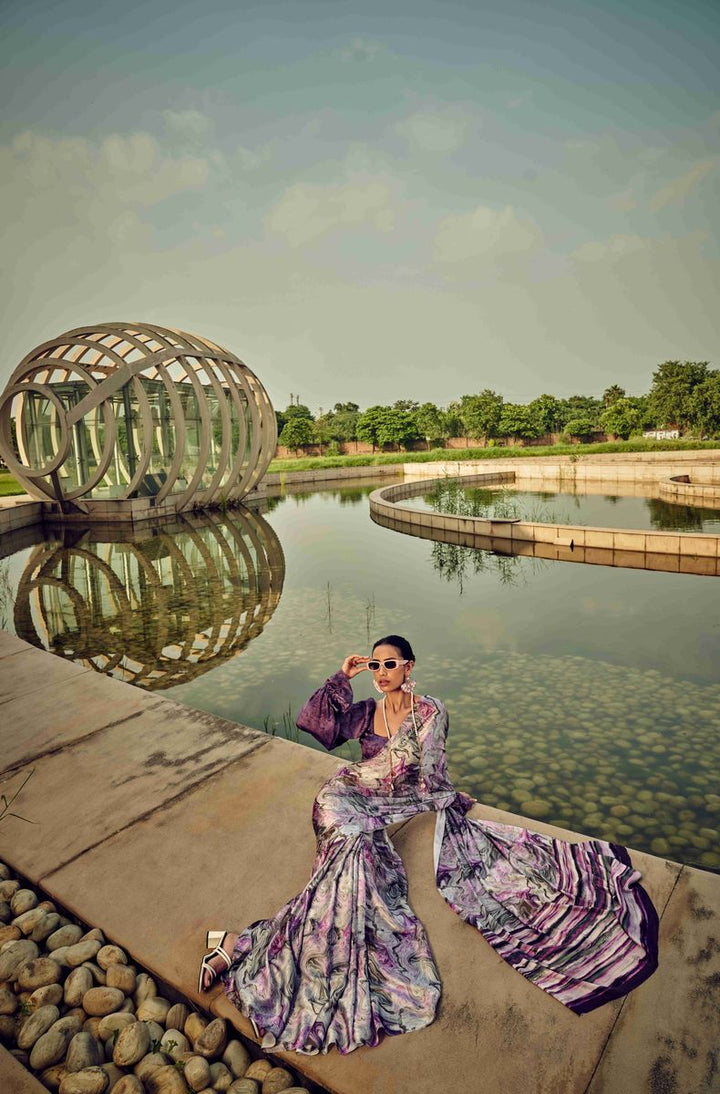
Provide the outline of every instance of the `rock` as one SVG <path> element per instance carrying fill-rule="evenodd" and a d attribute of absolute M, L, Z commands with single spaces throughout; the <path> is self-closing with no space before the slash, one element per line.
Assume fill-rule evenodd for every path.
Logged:
<path fill-rule="evenodd" d="M 12 921 L 12 925 L 18 927 L 23 935 L 30 936 L 37 925 L 46 919 L 48 914 L 43 908 L 36 907 L 15 916 Z"/>
<path fill-rule="evenodd" d="M 23 965 L 17 972 L 17 981 L 21 988 L 32 991 L 38 988 L 59 982 L 62 974 L 61 966 L 51 958 L 45 957 L 39 957 Z"/>
<path fill-rule="evenodd" d="M 4 900 L 0 900 L 0 923 L 4 924 L 8 924 L 12 918 L 12 911 L 8 902 Z"/>
<path fill-rule="evenodd" d="M 62 1081 L 68 1074 L 67 1070 L 63 1064 L 56 1064 L 44 1070 L 41 1074 L 41 1079 L 44 1085 L 49 1089 L 53 1091 L 57 1091 Z"/>
<path fill-rule="evenodd" d="M 72 967 L 77 967 L 83 964 L 84 962 L 93 960 L 101 947 L 101 943 L 97 940 L 89 939 L 84 939 L 68 947 L 65 955 L 65 959 L 68 965 Z"/>
<path fill-rule="evenodd" d="M 165 1031 L 162 1025 L 152 1020 L 146 1022 L 150 1036 L 152 1046 L 155 1041 L 159 1047 L 159 1045 Z M 154 1047 L 152 1051 L 157 1051 Z"/>
<path fill-rule="evenodd" d="M 46 1005 L 38 1009 L 24 1020 L 17 1035 L 17 1046 L 23 1050 L 28 1050 L 53 1026 L 60 1016 L 59 1008 L 54 1005 Z"/>
<path fill-rule="evenodd" d="M 0 981 L 13 981 L 18 971 L 23 965 L 39 956 L 39 949 L 36 943 L 26 939 L 21 939 L 7 944 L 0 955 Z"/>
<path fill-rule="evenodd" d="M 82 1029 L 87 1015 L 78 1007 L 76 1014 L 72 1011 L 68 1012 L 56 1022 L 54 1028 L 69 1031 L 71 1037 Z"/>
<path fill-rule="evenodd" d="M 260 1094 L 260 1083 L 252 1078 L 243 1077 L 234 1080 L 229 1089 L 227 1094 Z"/>
<path fill-rule="evenodd" d="M 123 1073 L 113 1062 L 106 1062 L 101 1065 L 103 1071 L 105 1071 L 109 1079 L 109 1084 L 107 1088 L 108 1094 L 112 1091 L 117 1084 L 123 1077 Z"/>
<path fill-rule="evenodd" d="M 168 1065 L 167 1058 L 162 1054 L 158 1052 L 154 1052 L 147 1055 L 136 1064 L 134 1068 L 135 1075 L 145 1084 L 149 1076 L 155 1071 Z"/>
<path fill-rule="evenodd" d="M 0 1015 L 0 1041 L 9 1044 L 14 1043 L 17 1030 L 17 1022 L 15 1016 L 9 1015 Z"/>
<path fill-rule="evenodd" d="M 195 1053 L 209 1059 L 219 1058 L 225 1050 L 227 1040 L 226 1025 L 224 1019 L 216 1018 L 209 1023 L 194 1042 Z"/>
<path fill-rule="evenodd" d="M 671 854 L 671 847 L 665 838 L 656 838 L 651 841 L 650 848 L 653 853 L 659 855 Z"/>
<path fill-rule="evenodd" d="M 535 818 L 539 818 L 546 817 L 552 814 L 553 810 L 551 804 L 544 799 L 540 798 L 535 799 L 531 798 L 521 802 L 521 808 L 524 815 Z"/>
<path fill-rule="evenodd" d="M 9 867 L 4 863 L 0 861 L 0 882 L 6 880 L 11 877 L 11 872 Z"/>
<path fill-rule="evenodd" d="M 37 1040 L 33 1046 L 30 1056 L 30 1067 L 37 1071 L 41 1071 L 60 1061 L 64 1057 L 73 1034 L 69 1029 L 59 1029 L 54 1026 Z"/>
<path fill-rule="evenodd" d="M 212 1090 L 220 1092 L 226 1092 L 232 1083 L 234 1078 L 231 1072 L 227 1066 L 218 1060 L 210 1065 Z"/>
<path fill-rule="evenodd" d="M 62 967 L 66 968 L 70 967 L 66 959 L 69 947 L 63 946 L 65 947 L 59 947 L 51 952 L 53 959 L 59 963 Z"/>
<path fill-rule="evenodd" d="M 21 887 L 20 882 L 15 879 L 8 879 L 0 882 L 0 899 L 9 902 L 11 902 L 13 896 Z"/>
<path fill-rule="evenodd" d="M 78 942 L 82 936 L 82 928 L 75 924 L 68 924 L 60 927 L 49 936 L 46 941 L 46 948 L 51 951 L 56 950 L 62 947 L 68 947 L 72 946 Z"/>
<path fill-rule="evenodd" d="M 137 1007 L 136 1012 L 138 1019 L 155 1021 L 164 1024 L 167 1015 L 171 1006 L 170 1001 L 160 996 L 147 996 Z"/>
<path fill-rule="evenodd" d="M 183 1053 L 190 1051 L 190 1042 L 178 1029 L 169 1028 L 165 1030 L 161 1039 L 160 1050 L 174 1059 L 176 1059 Z"/>
<path fill-rule="evenodd" d="M 144 1087 L 142 1082 L 136 1075 L 127 1075 L 122 1077 L 113 1089 L 113 1094 L 144 1094 Z"/>
<path fill-rule="evenodd" d="M 86 1069 L 99 1067 L 104 1061 L 104 1054 L 100 1042 L 93 1037 L 90 1033 L 83 1030 L 74 1035 L 69 1045 L 65 1062 L 68 1072 L 78 1072 Z"/>
<path fill-rule="evenodd" d="M 204 1057 L 193 1055 L 185 1061 L 184 1074 L 185 1080 L 192 1091 L 197 1092 L 201 1091 L 210 1086 L 210 1081 L 211 1075 L 209 1062 Z"/>
<path fill-rule="evenodd" d="M 93 982 L 91 974 L 89 970 L 83 966 L 76 968 L 68 975 L 64 985 L 64 999 L 67 1005 L 72 1007 L 81 1005 L 85 994 L 92 988 Z"/>
<path fill-rule="evenodd" d="M 136 974 L 128 965 L 114 964 L 109 967 L 105 976 L 105 982 L 108 987 L 118 988 L 128 997 L 134 993 L 136 986 Z"/>
<path fill-rule="evenodd" d="M 58 1094 L 104 1094 L 109 1085 L 109 1076 L 101 1067 L 97 1066 L 89 1068 L 67 1075 L 62 1081 L 59 1088 Z"/>
<path fill-rule="evenodd" d="M 105 937 L 101 929 L 95 928 L 85 932 L 82 936 L 81 941 L 91 940 L 92 941 L 98 941 L 102 947 L 105 943 Z"/>
<path fill-rule="evenodd" d="M 140 973 L 137 977 L 137 985 L 135 993 L 135 1001 L 138 1006 L 147 998 L 157 996 L 157 987 L 152 977 L 145 973 Z"/>
<path fill-rule="evenodd" d="M 15 995 L 11 990 L 4 988 L 0 988 L 0 1015 L 13 1015 L 17 1009 L 18 1005 L 18 1001 Z"/>
<path fill-rule="evenodd" d="M 188 1017 L 183 1028 L 185 1033 L 193 1044 L 202 1033 L 208 1024 L 208 1020 L 196 1012 L 191 1012 Z"/>
<path fill-rule="evenodd" d="M 136 1022 L 134 1014 L 120 1013 L 115 1012 L 101 1018 L 98 1028 L 98 1033 L 101 1040 L 106 1041 L 113 1036 L 115 1030 L 121 1030 Z"/>
<path fill-rule="evenodd" d="M 33 1007 L 38 1008 L 47 1005 L 59 1005 L 63 998 L 63 986 L 59 983 L 54 983 L 35 989 L 31 995 L 29 1001 Z"/>
<path fill-rule="evenodd" d="M 128 962 L 126 953 L 118 946 L 108 944 L 101 947 L 96 956 L 97 963 L 102 969 L 107 970 L 113 965 L 118 964 L 127 965 Z"/>
<path fill-rule="evenodd" d="M 22 932 L 18 926 L 12 924 L 0 927 L 0 948 L 7 942 L 16 940 L 22 938 Z"/>
<path fill-rule="evenodd" d="M 125 996 L 119 989 L 104 987 L 92 987 L 83 995 L 82 1006 L 88 1015 L 105 1016 L 119 1009 L 125 1000 Z"/>
<path fill-rule="evenodd" d="M 17 917 L 30 910 L 36 908 L 38 902 L 38 898 L 32 890 L 20 888 L 15 891 L 10 900 L 10 904 L 13 915 Z"/>
<path fill-rule="evenodd" d="M 267 1074 L 263 1080 L 262 1085 L 262 1094 L 278 1094 L 292 1087 L 294 1083 L 293 1076 L 285 1069 L 281 1067 L 273 1067 Z"/>
<path fill-rule="evenodd" d="M 259 1080 L 261 1084 L 267 1075 L 272 1069 L 273 1065 L 267 1059 L 263 1058 L 253 1061 L 247 1071 L 245 1077 Z"/>
<path fill-rule="evenodd" d="M 251 1062 L 250 1056 L 244 1045 L 239 1040 L 230 1040 L 222 1056 L 222 1061 L 230 1070 L 235 1078 L 244 1077 Z"/>
<path fill-rule="evenodd" d="M 146 1023 L 135 1021 L 121 1029 L 114 1045 L 112 1056 L 113 1062 L 120 1067 L 131 1067 L 138 1063 L 150 1050 L 150 1032 Z"/>
<path fill-rule="evenodd" d="M 132 997 L 127 997 L 124 1002 L 120 1008 L 120 1012 L 135 1013 L 135 1006 L 134 1001 Z"/>
<path fill-rule="evenodd" d="M 97 1016 L 92 1016 L 84 1021 L 82 1032 L 90 1033 L 96 1040 L 101 1041 L 99 1034 L 99 1030 L 100 1024 L 103 1019 Z"/>
<path fill-rule="evenodd" d="M 174 1003 L 171 1007 L 166 1017 L 166 1027 L 183 1031 L 190 1012 L 189 1007 L 183 1003 Z"/>
<path fill-rule="evenodd" d="M 166 1065 L 151 1072 L 143 1081 L 148 1094 L 187 1094 L 187 1088 L 183 1077 L 180 1071 L 172 1065 Z"/>
<path fill-rule="evenodd" d="M 107 982 L 107 977 L 105 971 L 92 961 L 82 962 L 84 963 L 80 967 L 88 969 L 96 986 L 105 986 Z M 111 986 L 119 986 L 117 985 L 108 985 Z"/>
<path fill-rule="evenodd" d="M 60 916 L 54 912 L 46 912 L 43 917 L 36 925 L 31 932 L 30 937 L 33 941 L 40 943 L 45 941 L 59 926 L 60 922 Z"/>

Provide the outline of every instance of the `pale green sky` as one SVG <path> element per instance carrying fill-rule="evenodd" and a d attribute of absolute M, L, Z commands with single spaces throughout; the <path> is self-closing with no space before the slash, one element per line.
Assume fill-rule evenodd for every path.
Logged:
<path fill-rule="evenodd" d="M 718 361 L 720 5 L 714 0 L 468 0 L 344 3 L 337 0 L 208 0 L 203 4 L 154 0 L 113 6 L 90 0 L 2 4 L 0 166 L 3 206 L 4 341 L 1 380 L 34 345 L 73 326 L 100 321 L 139 320 L 184 328 L 228 345 L 258 373 L 278 407 L 295 392 L 314 409 L 351 398 L 362 406 L 409 397 L 441 403 L 487 386 L 524 401 L 544 391 L 597 393 L 616 381 L 632 392 L 648 390 L 655 365 L 669 357 Z"/>

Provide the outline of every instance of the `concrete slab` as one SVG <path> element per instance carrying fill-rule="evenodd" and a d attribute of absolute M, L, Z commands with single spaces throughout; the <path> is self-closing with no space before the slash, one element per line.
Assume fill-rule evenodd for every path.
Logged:
<path fill-rule="evenodd" d="M 47 1094 L 47 1088 L 41 1084 L 39 1080 L 29 1072 L 4 1048 L 0 1045 L 0 1093 L 5 1094 Z"/>
<path fill-rule="evenodd" d="M 226 768 L 193 787 L 180 798 L 163 805 L 62 868 L 47 875 L 42 882 L 51 895 L 90 922 L 101 925 L 107 936 L 132 951 L 134 958 L 206 1008 L 210 997 L 198 994 L 196 981 L 207 929 L 243 928 L 251 921 L 271 915 L 308 882 L 316 845 L 311 823 L 312 803 L 322 782 L 338 768 L 338 761 L 302 746 L 265 737 L 263 747 L 239 756 Z"/>
<path fill-rule="evenodd" d="M 2 718 L 0 764 L 3 771 L 31 762 L 39 756 L 91 734 L 104 727 L 120 723 L 158 705 L 158 697 L 90 671 L 81 670 L 81 676 L 75 675 L 48 688 L 28 685 L 28 690 L 3 704 L 0 713 Z M 15 658 L 2 672 L 13 672 L 19 658 Z"/>
<path fill-rule="evenodd" d="M 12 662 L 3 666 L 3 670 L 0 674 L 0 705 L 13 699 L 25 697 L 32 693 L 34 699 L 44 690 L 52 691 L 55 687 L 68 682 L 77 680 L 91 670 L 51 655 L 46 652 L 24 644 L 25 649 L 12 653 Z"/>
<path fill-rule="evenodd" d="M 588 1090 L 588 1094 L 616 1094 L 620 1091 L 631 1091 L 635 1094 L 678 1094 L 720 1091 L 720 880 L 717 876 L 684 866 L 662 917 L 660 932 L 660 966 L 648 982 L 627 997 L 616 1026 Z"/>
<path fill-rule="evenodd" d="M 188 791 L 247 752 L 264 747 L 269 739 L 262 733 L 165 700 L 157 700 L 135 717 L 94 733 L 34 762 L 34 775 L 23 791 L 21 813 L 35 823 L 22 825 L 22 833 L 17 832 L 21 821 L 8 819 L 0 829 L 0 851 L 17 870 L 37 880 L 172 799 Z M 17 770 L 18 779 L 30 769 L 26 766 Z"/>
<path fill-rule="evenodd" d="M 12 656 L 18 653 L 27 651 L 29 647 L 27 643 L 20 639 L 15 635 L 5 631 L 0 630 L 0 660 L 6 657 Z"/>

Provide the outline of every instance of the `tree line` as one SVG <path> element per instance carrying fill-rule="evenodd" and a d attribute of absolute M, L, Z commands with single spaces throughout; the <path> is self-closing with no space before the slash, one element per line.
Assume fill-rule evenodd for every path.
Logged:
<path fill-rule="evenodd" d="M 440 445 L 448 438 L 471 438 L 491 444 L 501 438 L 530 441 L 549 434 L 561 434 L 565 441 L 586 441 L 599 431 L 625 440 L 649 430 L 674 428 L 701 438 L 720 436 L 720 370 L 711 369 L 708 362 L 666 361 L 655 370 L 651 389 L 646 395 L 632 396 L 616 383 L 607 388 L 601 397 L 575 395 L 562 399 L 546 393 L 525 404 L 506 402 L 501 394 L 488 388 L 476 394 L 465 394 L 445 407 L 403 399 L 389 405 L 373 405 L 362 411 L 354 402 L 338 403 L 314 416 L 306 405 L 296 402 L 277 412 L 279 443 L 292 450 L 313 444 L 326 446 L 329 452 L 338 451 L 341 444 L 359 440 L 379 448 L 389 445 L 398 447 L 424 440 L 428 447 Z"/>

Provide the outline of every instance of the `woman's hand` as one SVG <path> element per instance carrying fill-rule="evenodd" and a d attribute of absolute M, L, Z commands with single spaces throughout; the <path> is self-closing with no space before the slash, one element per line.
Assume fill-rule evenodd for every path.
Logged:
<path fill-rule="evenodd" d="M 341 670 L 350 680 L 359 673 L 367 669 L 368 657 L 353 654 L 348 656 L 344 661 L 341 667 Z"/>

